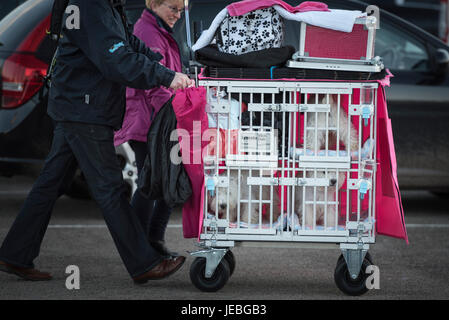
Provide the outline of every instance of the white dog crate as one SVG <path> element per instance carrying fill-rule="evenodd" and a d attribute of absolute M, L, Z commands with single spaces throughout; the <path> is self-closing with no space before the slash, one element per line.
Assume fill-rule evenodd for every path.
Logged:
<path fill-rule="evenodd" d="M 204 157 L 205 189 L 203 222 L 200 238 L 202 250 L 192 253 L 196 258 L 191 267 L 190 275 L 195 286 L 204 291 L 215 291 L 224 286 L 235 267 L 235 259 L 230 249 L 236 246 L 254 245 L 288 247 L 339 248 L 342 252 L 335 271 L 335 280 L 338 287 L 347 294 L 358 295 L 367 291 L 365 269 L 372 261 L 368 253 L 369 245 L 375 242 L 375 201 L 374 197 L 376 169 L 376 112 L 377 82 L 285 81 L 272 80 L 260 81 L 215 79 L 198 81 L 207 90 L 209 125 L 209 136 L 214 137 Z"/>

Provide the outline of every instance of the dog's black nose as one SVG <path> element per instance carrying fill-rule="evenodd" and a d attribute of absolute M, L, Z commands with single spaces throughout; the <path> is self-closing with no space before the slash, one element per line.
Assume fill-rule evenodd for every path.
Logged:
<path fill-rule="evenodd" d="M 226 210 L 226 204 L 220 204 L 220 208 L 224 210 L 225 208 Z"/>
<path fill-rule="evenodd" d="M 336 179 L 330 179 L 330 184 L 331 186 L 335 186 L 337 181 Z"/>

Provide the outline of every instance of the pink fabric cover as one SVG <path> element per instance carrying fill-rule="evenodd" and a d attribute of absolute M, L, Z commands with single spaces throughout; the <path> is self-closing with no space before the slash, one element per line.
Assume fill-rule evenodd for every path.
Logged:
<path fill-rule="evenodd" d="M 330 11 L 328 8 L 327 4 L 321 2 L 309 1 L 304 1 L 306 2 L 302 2 L 297 8 L 299 8 L 298 12 L 318 11 Z"/>
<path fill-rule="evenodd" d="M 274 5 L 278 5 L 282 7 L 286 10 L 292 13 L 312 11 L 330 11 L 325 3 L 310 1 L 306 1 L 302 3 L 298 6 L 294 7 L 281 0 L 243 0 L 245 1 L 236 2 L 231 4 L 226 7 L 230 16 L 238 16 L 243 15 L 251 11 L 270 7 Z"/>
<path fill-rule="evenodd" d="M 378 234 L 404 239 L 409 243 L 406 229 L 403 209 L 397 176 L 397 167 L 391 121 L 388 114 L 385 92 L 383 86 L 379 88 L 377 97 L 378 101 L 377 112 L 378 117 L 377 128 L 378 132 L 377 151 L 377 158 L 380 165 L 378 169 L 376 177 L 377 181 L 376 188 L 376 217 L 377 221 L 376 226 Z"/>
<path fill-rule="evenodd" d="M 184 203 L 182 215 L 183 219 L 183 234 L 185 238 L 193 238 L 198 237 L 201 229 L 204 191 L 204 172 L 202 158 L 202 151 L 207 145 L 209 141 L 202 141 L 202 133 L 208 129 L 208 119 L 205 111 L 206 99 L 206 89 L 202 87 L 197 88 L 193 87 L 177 91 L 172 102 L 173 108 L 177 118 L 177 127 L 182 156 L 183 163 L 191 182 L 192 190 L 192 195 L 188 202 Z"/>

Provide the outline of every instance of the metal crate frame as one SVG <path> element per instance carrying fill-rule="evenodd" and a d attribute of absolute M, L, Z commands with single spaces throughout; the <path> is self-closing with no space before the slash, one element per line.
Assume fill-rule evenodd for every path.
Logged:
<path fill-rule="evenodd" d="M 207 217 L 208 208 L 204 202 L 203 207 L 205 214 L 203 221 L 203 228 L 200 235 L 200 245 L 205 249 L 191 254 L 195 256 L 206 257 L 207 261 L 206 272 L 206 278 L 211 275 L 226 253 L 218 250 L 228 249 L 237 246 L 258 246 L 312 248 L 333 248 L 339 246 L 347 263 L 353 279 L 359 274 L 361 265 L 370 244 L 375 243 L 375 207 L 376 171 L 374 167 L 372 174 L 373 178 L 371 187 L 368 191 L 369 197 L 369 219 L 367 223 L 360 220 L 360 197 L 357 202 L 357 221 L 349 221 L 346 214 L 346 228 L 342 230 L 303 230 L 288 230 L 262 229 L 260 223 L 259 228 L 242 230 L 230 228 L 228 220 Z M 302 93 L 321 94 L 348 94 L 350 103 L 348 107 L 348 114 L 359 115 L 359 133 L 361 132 L 362 120 L 361 111 L 351 104 L 353 89 L 372 89 L 375 93 L 379 86 L 377 82 L 343 82 L 321 81 L 276 81 L 207 79 L 198 81 L 198 85 L 207 87 L 208 97 L 210 88 L 218 88 L 217 93 L 223 89 L 228 93 L 228 98 L 221 98 L 218 94 L 217 99 L 212 105 L 212 113 L 230 113 L 226 100 L 230 103 L 232 93 L 239 95 L 239 103 L 242 103 L 242 94 L 260 94 L 263 100 L 259 103 L 248 103 L 249 111 L 271 113 L 273 120 L 275 112 L 288 113 L 293 114 L 307 110 L 308 105 L 299 103 L 274 103 L 275 94 L 281 94 L 285 98 L 286 94 L 291 94 L 295 96 Z M 377 163 L 376 154 L 377 120 L 377 95 L 374 93 L 370 127 L 370 137 L 374 137 L 374 144 L 372 150 L 372 160 Z M 205 170 L 215 168 L 223 168 L 217 164 L 228 159 L 219 157 L 220 143 L 217 143 L 216 159 L 209 159 L 210 163 L 205 162 Z M 361 162 L 361 134 L 359 134 L 359 144 L 358 169 L 346 168 L 347 172 L 359 171 Z M 348 189 L 356 187 L 357 181 L 347 178 Z M 272 103 L 265 103 L 262 95 L 272 95 Z M 282 176 L 284 176 L 285 160 L 290 161 L 282 156 Z M 249 166 L 236 169 L 241 170 L 250 169 L 259 170 L 260 168 Z M 349 196 L 350 192 L 347 191 L 347 212 L 350 205 Z M 295 157 L 293 155 L 293 173 L 296 169 L 295 165 Z M 219 136 L 219 126 L 217 121 L 217 136 Z M 296 131 L 296 122 L 292 121 L 294 125 Z M 270 177 L 273 178 L 273 170 Z"/>

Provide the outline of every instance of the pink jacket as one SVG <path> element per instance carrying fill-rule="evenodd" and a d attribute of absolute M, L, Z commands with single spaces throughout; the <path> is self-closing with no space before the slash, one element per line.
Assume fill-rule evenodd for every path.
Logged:
<path fill-rule="evenodd" d="M 173 93 L 172 89 L 168 89 L 163 87 L 159 87 L 148 90 L 128 88 L 126 90 L 126 110 L 122 128 L 115 133 L 114 142 L 116 146 L 131 140 L 146 142 L 149 128 L 156 114 L 169 99 Z M 179 50 L 177 43 L 169 32 L 159 25 L 155 16 L 145 9 L 136 23 L 134 27 L 134 34 L 146 44 L 152 51 L 160 53 L 164 58 L 159 62 L 173 71 L 181 72 L 182 68 Z"/>

